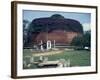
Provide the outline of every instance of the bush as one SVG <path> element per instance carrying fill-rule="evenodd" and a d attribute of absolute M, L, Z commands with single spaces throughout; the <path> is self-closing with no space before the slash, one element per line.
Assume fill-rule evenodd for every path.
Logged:
<path fill-rule="evenodd" d="M 71 43 L 72 46 L 76 46 L 77 49 L 83 49 L 85 47 L 89 47 L 90 49 L 91 45 L 90 42 L 91 44 L 91 37 L 90 32 L 86 32 L 84 35 L 80 36 L 78 36 L 74 37 Z"/>

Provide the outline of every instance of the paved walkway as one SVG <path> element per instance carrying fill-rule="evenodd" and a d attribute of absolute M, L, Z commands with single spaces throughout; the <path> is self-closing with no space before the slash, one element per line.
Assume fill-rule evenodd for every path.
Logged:
<path fill-rule="evenodd" d="M 57 51 L 53 51 L 47 52 L 37 53 L 33 53 L 33 56 L 46 56 L 55 54 L 59 54 L 63 52 L 63 50 L 59 50 Z"/>

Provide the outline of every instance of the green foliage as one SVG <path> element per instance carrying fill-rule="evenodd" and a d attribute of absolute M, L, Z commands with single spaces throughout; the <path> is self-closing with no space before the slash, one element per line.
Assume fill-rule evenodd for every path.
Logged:
<path fill-rule="evenodd" d="M 90 32 L 87 32 L 83 35 L 84 41 L 83 45 L 89 47 L 91 46 L 91 37 Z"/>
<path fill-rule="evenodd" d="M 71 45 L 78 46 L 83 46 L 83 43 L 84 41 L 82 36 L 76 36 L 78 37 L 74 37 L 74 39 L 72 41 Z"/>
<path fill-rule="evenodd" d="M 74 37 L 74 38 L 71 43 L 71 45 L 76 46 L 83 47 L 87 46 L 88 47 L 92 46 L 90 45 L 91 41 L 91 37 L 90 32 L 86 32 L 83 36 L 78 36 Z"/>
<path fill-rule="evenodd" d="M 25 28 L 27 23 L 29 23 L 29 21 L 27 20 L 23 20 L 23 27 Z"/>
<path fill-rule="evenodd" d="M 63 19 L 65 18 L 61 15 L 59 14 L 55 14 L 50 17 L 53 19 Z"/>

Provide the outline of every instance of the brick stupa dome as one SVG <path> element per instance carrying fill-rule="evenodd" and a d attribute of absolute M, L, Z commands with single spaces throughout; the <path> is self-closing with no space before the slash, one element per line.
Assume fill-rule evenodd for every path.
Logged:
<path fill-rule="evenodd" d="M 64 18 L 63 16 L 58 14 L 55 14 L 50 17 L 38 18 L 37 18 L 32 21 L 31 24 L 30 28 L 31 28 L 29 32 L 33 35 L 29 36 L 33 39 L 31 41 L 34 43 L 38 43 L 42 40 L 44 43 L 48 40 L 54 41 L 55 39 L 56 43 L 61 44 L 70 44 L 72 40 L 75 36 L 82 35 L 83 33 L 83 28 L 79 21 L 71 19 Z"/>

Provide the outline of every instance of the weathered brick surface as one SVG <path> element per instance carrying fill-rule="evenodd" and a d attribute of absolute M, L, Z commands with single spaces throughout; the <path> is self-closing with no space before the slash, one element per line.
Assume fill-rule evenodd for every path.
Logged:
<path fill-rule="evenodd" d="M 51 40 L 53 43 L 54 39 L 56 43 L 65 44 L 70 44 L 72 40 L 75 36 L 79 35 L 79 33 L 75 32 L 70 32 L 62 30 L 55 30 L 49 33 L 43 32 L 41 32 L 39 33 L 35 39 L 34 37 L 35 41 L 35 42 L 40 43 L 41 39 L 45 44 L 47 40 Z"/>

